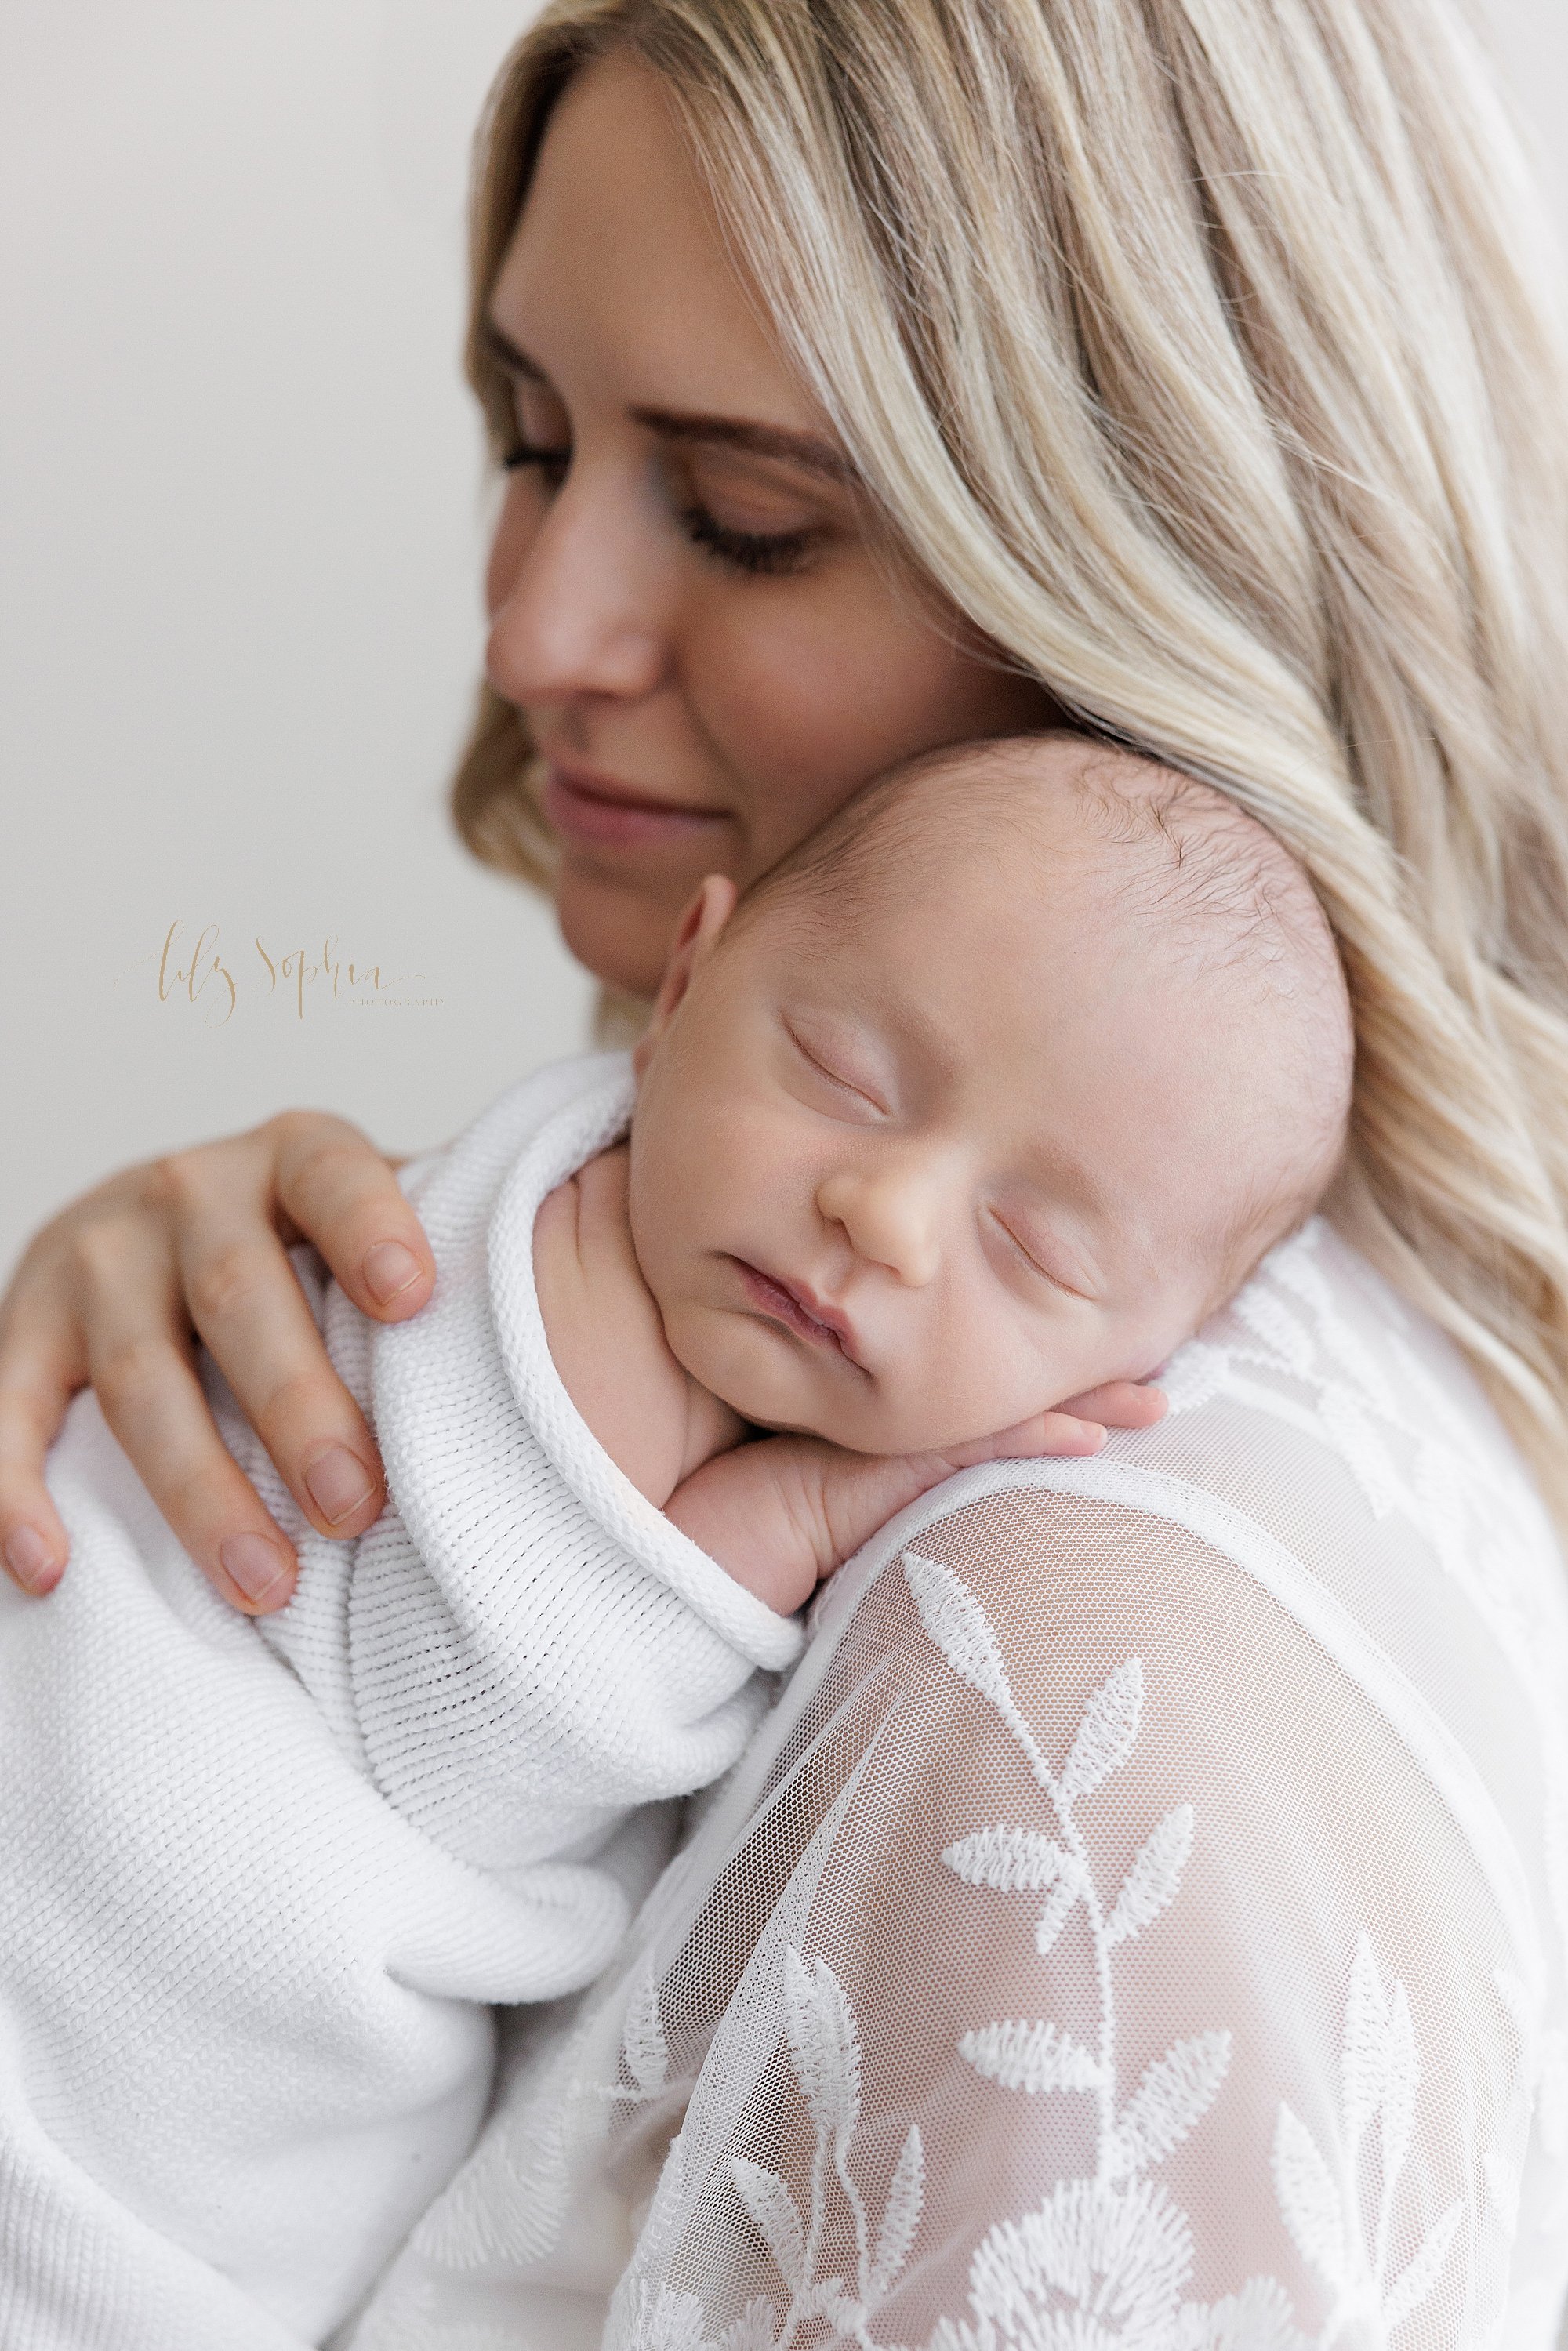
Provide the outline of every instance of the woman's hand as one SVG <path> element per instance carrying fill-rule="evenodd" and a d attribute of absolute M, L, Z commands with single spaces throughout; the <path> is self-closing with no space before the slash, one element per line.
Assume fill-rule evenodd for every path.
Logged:
<path fill-rule="evenodd" d="M 365 1312 L 387 1322 L 406 1319 L 427 1301 L 435 1275 L 428 1241 L 387 1160 L 353 1124 L 324 1112 L 287 1112 L 238 1136 L 194 1147 L 116 1174 L 62 1211 L 34 1237 L 0 1305 L 0 1558 L 24 1590 L 47 1593 L 64 1573 L 70 1546 L 43 1479 L 43 1460 L 74 1392 L 91 1384 L 108 1424 L 179 1540 L 222 1594 L 247 1614 L 270 1613 L 292 1593 L 297 1555 L 219 1437 L 194 1369 L 194 1336 L 205 1343 L 304 1513 L 325 1536 L 351 1538 L 375 1520 L 385 1497 L 381 1458 L 361 1413 L 332 1367 L 286 1250 L 302 1239 L 313 1244 L 342 1287 Z"/>

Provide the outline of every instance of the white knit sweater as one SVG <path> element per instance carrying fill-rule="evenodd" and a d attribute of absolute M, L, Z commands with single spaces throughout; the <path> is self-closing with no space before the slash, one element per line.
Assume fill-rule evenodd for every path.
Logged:
<path fill-rule="evenodd" d="M 493 2002 L 549 2001 L 601 1970 L 667 1846 L 672 1798 L 713 1780 L 736 1759 L 800 1635 L 730 1579 L 636 1492 L 590 1435 L 552 1368 L 533 1287 L 531 1228 L 543 1195 L 625 1129 L 632 1094 L 626 1061 L 615 1055 L 559 1065 L 516 1087 L 449 1150 L 403 1170 L 439 1269 L 433 1301 L 405 1325 L 373 1325 L 295 1253 L 330 1354 L 375 1427 L 394 1502 L 357 1542 L 325 1542 L 304 1523 L 209 1360 L 202 1372 L 227 1439 L 301 1551 L 300 1585 L 287 1610 L 251 1624 L 219 1603 L 168 1531 L 86 1391 L 73 1402 L 47 1472 L 73 1543 L 70 1573 L 47 1604 L 0 1593 L 0 2346 L 31 2351 L 297 2351 L 337 2326 L 474 2139 L 494 2073 Z"/>

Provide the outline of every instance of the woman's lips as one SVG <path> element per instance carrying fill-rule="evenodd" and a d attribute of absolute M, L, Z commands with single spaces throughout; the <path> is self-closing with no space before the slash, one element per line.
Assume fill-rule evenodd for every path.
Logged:
<path fill-rule="evenodd" d="M 727 812 L 660 799 L 582 770 L 568 770 L 552 762 L 548 764 L 541 802 L 547 820 L 562 837 L 593 846 L 632 848 L 689 840 L 727 821 Z"/>
<path fill-rule="evenodd" d="M 820 1301 L 810 1290 L 769 1276 L 747 1261 L 736 1259 L 743 1285 L 755 1304 L 766 1314 L 816 1346 L 858 1364 L 853 1344 L 853 1330 L 847 1319 Z"/>

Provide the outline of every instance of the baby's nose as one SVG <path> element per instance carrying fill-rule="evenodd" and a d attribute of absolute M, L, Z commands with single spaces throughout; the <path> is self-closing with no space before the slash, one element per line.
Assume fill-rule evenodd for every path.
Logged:
<path fill-rule="evenodd" d="M 857 1254 L 891 1270 L 905 1287 L 923 1288 L 935 1279 L 940 1261 L 938 1218 L 932 1189 L 912 1171 L 884 1171 L 877 1175 L 846 1171 L 827 1179 L 819 1192 L 819 1206 L 824 1217 L 841 1226 Z"/>

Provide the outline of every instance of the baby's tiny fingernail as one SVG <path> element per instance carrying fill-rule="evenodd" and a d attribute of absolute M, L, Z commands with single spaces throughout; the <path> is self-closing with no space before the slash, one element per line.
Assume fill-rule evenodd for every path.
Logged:
<path fill-rule="evenodd" d="M 246 1532 L 228 1538 L 220 1547 L 218 1556 L 224 1570 L 247 1599 L 258 1605 L 285 1583 L 288 1563 L 276 1545 L 259 1534 Z"/>
<path fill-rule="evenodd" d="M 367 1285 L 382 1304 L 387 1304 L 416 1282 L 423 1270 L 411 1250 L 401 1243 L 389 1241 L 375 1245 L 367 1252 L 363 1261 L 362 1270 Z"/>
<path fill-rule="evenodd" d="M 46 1589 L 46 1580 L 54 1565 L 53 1549 L 39 1531 L 29 1524 L 13 1530 L 5 1545 L 5 1557 L 9 1572 L 19 1583 L 31 1592 Z"/>
<path fill-rule="evenodd" d="M 1077 1424 L 1089 1442 L 1089 1450 L 1096 1452 L 1102 1448 L 1107 1440 L 1109 1431 L 1102 1425 L 1085 1421 Z"/>
<path fill-rule="evenodd" d="M 319 1510 L 329 1525 L 336 1525 L 360 1507 L 374 1490 L 373 1482 L 361 1460 L 344 1447 L 337 1446 L 319 1456 L 304 1468 L 305 1481 Z"/>

